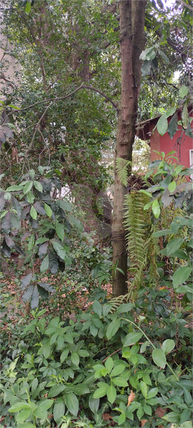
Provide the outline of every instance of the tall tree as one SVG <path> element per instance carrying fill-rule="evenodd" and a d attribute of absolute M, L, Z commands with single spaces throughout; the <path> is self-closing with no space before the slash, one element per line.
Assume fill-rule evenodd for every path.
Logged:
<path fill-rule="evenodd" d="M 136 124 L 141 77 L 141 63 L 140 56 L 145 44 L 145 35 L 144 28 L 146 0 L 120 0 L 120 39 L 121 61 L 122 68 L 121 75 L 121 99 L 118 116 L 117 136 L 115 156 L 115 163 L 117 158 L 121 158 L 125 160 L 132 161 L 132 149 L 135 137 L 135 128 Z M 124 205 L 124 199 L 126 188 L 122 184 L 116 171 L 115 174 L 114 201 L 112 231 L 113 249 L 113 263 L 114 267 L 113 282 L 113 294 L 116 296 L 127 293 L 127 255 L 125 239 L 125 233 L 123 225 Z"/>

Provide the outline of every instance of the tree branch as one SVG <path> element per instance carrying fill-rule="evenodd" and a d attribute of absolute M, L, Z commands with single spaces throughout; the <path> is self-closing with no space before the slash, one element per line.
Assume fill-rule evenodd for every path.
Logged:
<path fill-rule="evenodd" d="M 182 0 L 177 0 L 177 2 L 181 4 L 185 7 L 192 11 L 193 11 L 193 7 L 186 3 Z"/>

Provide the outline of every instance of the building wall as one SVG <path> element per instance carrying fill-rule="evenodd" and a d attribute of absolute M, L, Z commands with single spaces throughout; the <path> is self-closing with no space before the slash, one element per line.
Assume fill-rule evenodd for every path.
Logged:
<path fill-rule="evenodd" d="M 184 165 L 186 167 L 190 167 L 190 150 L 193 150 L 193 139 L 184 133 L 184 131 L 182 135 L 182 128 L 177 131 L 172 140 L 167 132 L 164 136 L 159 136 L 157 128 L 151 136 L 150 142 L 151 150 L 151 161 L 155 160 L 160 159 L 160 156 L 152 150 L 156 150 L 159 152 L 163 151 L 166 155 L 171 151 L 175 150 L 177 154 L 173 154 L 178 158 L 180 164 Z M 177 162 L 174 158 L 173 162 L 175 163 Z"/>

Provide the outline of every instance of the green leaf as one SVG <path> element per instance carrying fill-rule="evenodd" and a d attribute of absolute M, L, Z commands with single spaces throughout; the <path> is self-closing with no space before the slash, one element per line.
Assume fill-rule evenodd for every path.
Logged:
<path fill-rule="evenodd" d="M 176 183 L 177 182 L 173 181 L 169 184 L 168 189 L 170 193 L 173 193 L 175 191 L 176 187 Z"/>
<path fill-rule="evenodd" d="M 32 292 L 31 301 L 31 307 L 32 309 L 36 309 L 38 307 L 39 299 L 39 294 L 38 290 L 37 285 L 35 285 Z"/>
<path fill-rule="evenodd" d="M 34 234 L 32 234 L 29 239 L 28 246 L 28 251 L 31 251 L 34 245 L 35 239 Z"/>
<path fill-rule="evenodd" d="M 13 186 L 10 186 L 5 190 L 9 192 L 12 191 L 20 191 L 22 189 L 22 185 L 11 185 Z"/>
<path fill-rule="evenodd" d="M 48 205 L 45 203 L 44 202 L 44 207 L 47 215 L 50 219 L 52 215 L 52 209 L 48 206 L 50 205 Z"/>
<path fill-rule="evenodd" d="M 40 272 L 42 273 L 48 270 L 49 266 L 49 258 L 48 253 L 43 260 L 40 267 Z"/>
<path fill-rule="evenodd" d="M 108 358 L 107 359 L 105 363 L 105 366 L 108 371 L 108 373 L 110 373 L 114 365 L 113 359 L 110 357 Z"/>
<path fill-rule="evenodd" d="M 30 215 L 35 221 L 37 218 L 37 212 L 35 208 L 34 207 L 33 205 L 30 210 Z"/>
<path fill-rule="evenodd" d="M 31 3 L 29 2 L 27 2 L 25 7 L 25 11 L 28 15 L 30 13 L 31 9 Z"/>
<path fill-rule="evenodd" d="M 188 279 L 192 272 L 192 268 L 187 266 L 182 266 L 184 267 L 179 267 L 175 272 L 173 276 L 173 284 L 174 288 L 176 288 L 180 285 L 182 284 Z"/>
<path fill-rule="evenodd" d="M 166 116 L 167 118 L 171 116 L 173 116 L 176 111 L 176 107 L 172 107 L 166 111 Z"/>
<path fill-rule="evenodd" d="M 34 199 L 35 199 L 34 195 L 32 191 L 29 191 L 27 194 L 27 200 L 29 204 L 33 204 L 34 203 Z"/>
<path fill-rule="evenodd" d="M 81 222 L 78 219 L 71 215 L 68 215 L 68 220 L 70 221 L 71 225 L 73 225 L 77 230 L 81 232 L 83 231 L 83 227 Z"/>
<path fill-rule="evenodd" d="M 117 377 L 113 377 L 112 381 L 116 386 L 123 387 L 127 387 L 128 385 L 127 381 L 123 376 L 119 376 Z"/>
<path fill-rule="evenodd" d="M 168 128 L 168 123 L 167 118 L 165 112 L 159 119 L 157 123 L 157 128 L 158 132 L 162 137 L 165 134 Z"/>
<path fill-rule="evenodd" d="M 96 391 L 94 392 L 93 397 L 94 398 L 100 398 L 106 395 L 108 386 L 105 382 L 99 382 L 98 386 L 99 385 L 100 385 Z"/>
<path fill-rule="evenodd" d="M 24 195 L 30 191 L 33 185 L 33 181 L 28 181 L 25 185 L 23 189 L 23 191 Z"/>
<path fill-rule="evenodd" d="M 175 342 L 173 340 L 169 339 L 168 339 L 166 340 L 165 340 L 162 344 L 161 348 L 165 354 L 167 354 L 174 349 L 175 345 Z"/>
<path fill-rule="evenodd" d="M 29 422 L 27 422 L 17 425 L 17 428 L 36 428 L 36 425 L 33 424 Z"/>
<path fill-rule="evenodd" d="M 184 98 L 188 93 L 189 90 L 187 86 L 184 85 L 183 84 L 179 90 L 179 96 L 180 98 Z"/>
<path fill-rule="evenodd" d="M 27 408 L 29 409 L 25 409 L 21 410 L 17 416 L 17 423 L 23 423 L 30 415 L 32 413 L 31 408 Z"/>
<path fill-rule="evenodd" d="M 150 390 L 149 391 L 147 394 L 147 400 L 151 399 L 156 396 L 158 392 L 158 388 L 156 387 L 154 388 L 153 388 Z"/>
<path fill-rule="evenodd" d="M 155 218 L 159 218 L 160 214 L 160 208 L 159 203 L 157 199 L 156 198 L 153 202 L 152 206 L 152 210 L 155 217 Z"/>
<path fill-rule="evenodd" d="M 64 240 L 65 233 L 64 232 L 64 225 L 63 225 L 60 223 L 56 222 L 56 233 L 59 239 L 62 241 Z"/>
<path fill-rule="evenodd" d="M 119 319 L 115 319 L 108 325 L 106 333 L 106 336 L 108 340 L 112 338 L 116 333 L 118 330 L 120 326 L 120 321 Z"/>
<path fill-rule="evenodd" d="M 72 352 L 71 355 L 71 360 L 74 365 L 78 366 L 79 364 L 79 356 L 76 352 Z"/>
<path fill-rule="evenodd" d="M 175 238 L 170 241 L 169 242 L 166 247 L 167 255 L 170 256 L 178 250 L 181 246 L 184 241 L 182 238 Z"/>
<path fill-rule="evenodd" d="M 178 423 L 178 419 L 179 417 L 177 413 L 175 412 L 170 412 L 166 414 L 167 415 L 162 416 L 162 419 L 166 420 L 167 422 Z"/>
<path fill-rule="evenodd" d="M 182 119 L 183 127 L 186 128 L 187 128 L 188 120 L 188 103 L 187 101 L 184 105 L 182 112 Z"/>
<path fill-rule="evenodd" d="M 32 273 L 30 273 L 24 277 L 21 282 L 21 289 L 24 290 L 30 283 L 32 279 Z"/>
<path fill-rule="evenodd" d="M 176 132 L 178 127 L 178 115 L 179 114 L 175 113 L 169 122 L 168 131 L 168 133 L 171 139 L 172 139 Z"/>
<path fill-rule="evenodd" d="M 69 349 L 64 349 L 64 350 L 61 355 L 60 358 L 61 363 L 63 363 L 66 359 L 69 353 Z"/>
<path fill-rule="evenodd" d="M 154 362 L 158 367 L 165 368 L 166 363 L 166 359 L 165 354 L 163 351 L 164 350 L 158 349 L 154 349 L 152 353 L 152 357 Z"/>
<path fill-rule="evenodd" d="M 54 249 L 59 257 L 63 260 L 65 260 L 66 254 L 66 253 L 62 245 L 56 241 L 54 240 L 52 240 L 52 244 Z"/>
<path fill-rule="evenodd" d="M 34 187 L 41 193 L 43 193 L 43 187 L 41 183 L 37 181 L 34 181 Z"/>
<path fill-rule="evenodd" d="M 93 306 L 93 310 L 99 317 L 100 318 L 101 318 L 102 312 L 102 307 L 100 303 L 96 300 L 93 302 L 92 308 Z"/>
<path fill-rule="evenodd" d="M 120 305 L 116 312 L 119 314 L 122 313 L 126 313 L 130 311 L 134 306 L 133 303 L 124 303 Z"/>
<path fill-rule="evenodd" d="M 114 376 L 117 376 L 121 374 L 125 369 L 125 365 L 121 364 L 120 364 L 116 366 L 115 366 L 112 371 L 111 374 L 112 378 Z"/>
<path fill-rule="evenodd" d="M 60 399 L 56 401 L 54 405 L 53 414 L 55 422 L 58 423 L 60 422 L 60 419 L 63 415 L 64 417 L 65 411 L 65 407 L 64 402 L 62 398 L 61 399 L 59 398 Z"/>
<path fill-rule="evenodd" d="M 126 346 L 130 346 L 138 342 L 141 338 L 143 336 L 141 332 L 133 332 L 126 335 L 126 336 L 124 340 L 123 346 L 125 347 Z"/>
<path fill-rule="evenodd" d="M 97 413 L 99 408 L 99 404 L 100 402 L 99 398 L 95 399 L 97 398 L 93 398 L 90 394 L 89 399 L 89 406 L 91 410 L 93 413 Z"/>
<path fill-rule="evenodd" d="M 119 415 L 118 420 L 118 424 L 120 425 L 124 423 L 126 419 L 126 415 L 127 414 L 123 413 Z"/>
<path fill-rule="evenodd" d="M 70 393 L 65 395 L 65 402 L 67 407 L 70 412 L 71 413 L 75 416 L 77 416 L 79 408 L 79 402 L 77 396 L 73 393 L 72 392 Z"/>
<path fill-rule="evenodd" d="M 113 385 L 109 385 L 111 386 L 108 386 L 106 394 L 107 394 L 107 397 L 110 403 L 113 404 L 116 398 L 116 390 L 114 386 Z"/>
<path fill-rule="evenodd" d="M 64 200 L 61 200 L 57 201 L 57 203 L 63 211 L 67 211 L 70 212 L 72 211 L 72 207 L 70 203 L 63 199 Z"/>
<path fill-rule="evenodd" d="M 145 382 L 141 381 L 139 385 L 140 385 L 140 388 L 142 393 L 145 399 L 146 397 L 147 399 L 148 388 L 147 384 Z"/>
<path fill-rule="evenodd" d="M 19 410 L 27 409 L 31 408 L 29 403 L 23 402 L 17 402 L 15 403 L 7 410 L 11 413 L 15 413 L 21 411 Z"/>
<path fill-rule="evenodd" d="M 55 397 L 65 390 L 66 388 L 66 386 L 64 385 L 57 384 L 53 386 L 50 390 L 48 394 L 49 399 L 50 397 Z"/>

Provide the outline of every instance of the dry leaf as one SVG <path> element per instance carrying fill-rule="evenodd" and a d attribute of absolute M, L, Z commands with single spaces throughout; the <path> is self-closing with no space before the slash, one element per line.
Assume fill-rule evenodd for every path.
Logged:
<path fill-rule="evenodd" d="M 104 420 L 106 421 L 111 420 L 114 418 L 108 413 L 103 413 L 103 415 L 102 415 Z"/>
<path fill-rule="evenodd" d="M 155 412 L 155 415 L 159 417 L 160 418 L 162 418 L 164 416 L 165 412 L 165 410 L 163 408 L 159 407 L 158 407 Z"/>
<path fill-rule="evenodd" d="M 141 422 L 141 427 L 143 427 L 146 423 L 147 421 L 148 423 L 148 420 L 142 419 Z"/>
<path fill-rule="evenodd" d="M 132 389 L 128 398 L 128 401 L 127 406 L 128 406 L 134 401 L 135 397 L 135 393 L 133 393 Z"/>

